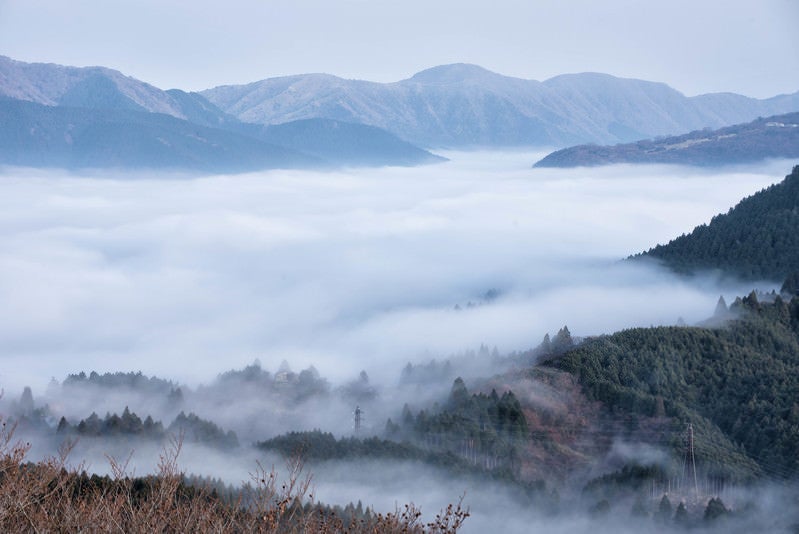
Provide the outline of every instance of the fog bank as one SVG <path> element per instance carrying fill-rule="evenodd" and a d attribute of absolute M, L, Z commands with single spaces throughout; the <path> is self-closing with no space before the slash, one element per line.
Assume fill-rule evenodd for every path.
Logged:
<path fill-rule="evenodd" d="M 297 370 L 312 364 L 330 379 L 350 379 L 359 369 L 367 369 L 374 380 L 395 380 L 399 367 L 424 355 L 445 355 L 487 344 L 505 352 L 530 348 L 565 324 L 579 337 L 632 326 L 697 321 L 711 314 L 719 292 L 731 297 L 751 287 L 712 280 L 685 282 L 652 267 L 619 264 L 617 260 L 684 233 L 750 194 L 782 178 L 791 165 L 778 161 L 758 169 L 711 171 L 675 167 L 631 166 L 562 170 L 529 168 L 542 154 L 477 152 L 444 154 L 452 161 L 434 166 L 326 172 L 275 171 L 245 175 L 197 177 L 107 173 L 87 176 L 9 168 L 0 176 L 0 344 L 1 386 L 14 391 L 29 383 L 38 395 L 51 376 L 61 379 L 69 372 L 137 370 L 192 384 L 210 380 L 219 372 L 259 360 L 273 370 L 285 359 Z"/>

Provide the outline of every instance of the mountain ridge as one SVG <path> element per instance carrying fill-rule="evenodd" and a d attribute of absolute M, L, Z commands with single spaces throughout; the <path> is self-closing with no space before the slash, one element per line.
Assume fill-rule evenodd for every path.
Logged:
<path fill-rule="evenodd" d="M 19 100 L 29 101 L 49 106 L 83 107 L 93 109 L 125 109 L 165 114 L 206 126 L 216 127 L 235 120 L 209 102 L 204 103 L 205 112 L 197 114 L 196 103 L 199 95 L 176 89 L 166 91 L 110 68 L 98 66 L 86 67 L 65 66 L 52 63 L 26 63 L 0 55 L 0 95 Z"/>
<path fill-rule="evenodd" d="M 199 92 L 223 110 L 246 122 L 270 124 L 303 118 L 322 117 L 374 125 L 388 130 L 402 138 L 430 147 L 511 146 L 564 146 L 588 142 L 625 142 L 653 136 L 680 133 L 706 127 L 720 127 L 750 120 L 760 116 L 799 110 L 799 92 L 761 100 L 733 94 L 712 94 L 689 97 L 663 83 L 617 77 L 600 73 L 563 74 L 541 82 L 505 76 L 472 64 L 450 64 L 426 69 L 404 80 L 386 83 L 344 79 L 330 75 L 311 74 L 269 78 L 243 85 L 224 85 Z"/>
<path fill-rule="evenodd" d="M 552 152 L 536 163 L 533 167 L 554 167 L 563 168 L 581 166 L 597 166 L 613 164 L 676 164 L 700 166 L 716 166 L 754 162 L 770 158 L 799 158 L 799 112 L 756 119 L 747 123 L 734 125 L 715 130 L 704 129 L 677 136 L 644 140 L 632 143 L 611 146 L 579 145 Z"/>
<path fill-rule="evenodd" d="M 505 76 L 473 64 L 461 63 L 431 67 L 403 80 L 387 83 L 345 79 L 327 73 L 301 74 L 265 79 L 242 85 L 224 85 L 189 94 L 176 88 L 165 91 L 112 69 L 101 67 L 70 67 L 47 63 L 27 63 L 0 56 L 0 95 L 51 105 L 67 104 L 104 109 L 136 109 L 167 114 L 206 126 L 225 127 L 235 121 L 269 125 L 311 118 L 330 119 L 379 127 L 415 145 L 452 148 L 542 146 L 564 147 L 577 144 L 627 142 L 648 137 L 677 134 L 708 127 L 722 127 L 766 116 L 799 110 L 799 92 L 760 100 L 732 93 L 717 93 L 688 97 L 665 84 L 598 73 L 564 74 L 540 81 Z"/>
<path fill-rule="evenodd" d="M 799 111 L 799 93 L 759 100 L 728 93 L 687 97 L 664 83 L 622 78 L 600 73 L 563 74 L 541 82 L 505 76 L 468 63 L 442 65 L 423 70 L 407 79 L 389 83 L 349 80 L 328 74 L 293 75 L 256 81 L 245 85 L 221 86 L 192 94 L 176 89 L 165 91 L 106 67 L 71 67 L 41 63 L 25 63 L 0 56 L 0 95 L 50 106 L 159 113 L 200 125 L 252 136 L 258 129 L 247 124 L 269 126 L 311 119 L 350 123 L 379 128 L 399 138 L 387 153 L 398 148 L 403 141 L 417 146 L 463 148 L 568 146 L 586 142 L 620 142 L 741 122 L 779 110 Z M 312 123 L 320 143 L 324 122 Z M 370 132 L 366 129 L 347 128 L 350 135 Z M 392 159 L 371 158 L 378 164 L 392 164 Z M 369 146 L 369 141 L 350 138 L 355 145 Z M 420 161 L 433 161 L 432 157 L 417 152 Z"/>
<path fill-rule="evenodd" d="M 338 122 L 335 136 L 323 118 L 283 128 L 292 132 L 292 138 L 281 139 L 267 128 L 246 124 L 221 110 L 198 93 L 190 93 L 177 89 L 163 90 L 106 67 L 72 67 L 42 63 L 29 64 L 0 56 L 0 95 L 6 127 L 0 148 L 0 163 L 10 165 L 80 168 L 124 167 L 129 168 L 176 168 L 217 172 L 237 172 L 307 164 L 311 167 L 413 165 L 443 161 L 437 157 L 374 127 Z M 200 138 L 214 140 L 204 153 Z M 104 131 L 105 135 L 86 135 L 90 129 Z M 211 128 L 193 137 L 191 129 Z M 163 152 L 168 145 L 176 152 L 170 155 Z M 108 139 L 117 139 L 119 145 L 108 145 Z M 82 137 L 74 138 L 76 128 Z"/>
<path fill-rule="evenodd" d="M 388 132 L 372 127 L 314 118 L 270 127 L 232 123 L 223 128 L 204 126 L 168 115 L 131 109 L 97 109 L 63 106 L 50 106 L 0 96 L 0 122 L 6 126 L 0 130 L 0 165 L 65 168 L 69 169 L 102 168 L 166 169 L 211 172 L 245 172 L 277 168 L 333 168 L 343 166 L 408 166 L 439 162 L 444 159 L 398 139 Z"/>
<path fill-rule="evenodd" d="M 0 122 L 5 125 L 0 131 L 0 163 L 7 165 L 74 169 L 97 168 L 170 169 L 212 172 L 240 172 L 271 168 L 317 166 L 322 162 L 312 156 L 237 133 L 192 123 L 169 115 L 127 109 L 103 110 L 61 106 L 48 106 L 33 102 L 0 97 Z"/>

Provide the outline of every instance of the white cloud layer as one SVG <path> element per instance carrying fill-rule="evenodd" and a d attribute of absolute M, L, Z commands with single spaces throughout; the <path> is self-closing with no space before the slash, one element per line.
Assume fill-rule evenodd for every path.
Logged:
<path fill-rule="evenodd" d="M 779 181 L 791 165 L 778 161 L 761 170 L 699 171 L 676 167 L 614 167 L 570 170 L 530 169 L 538 153 L 449 153 L 450 163 L 410 169 L 392 168 L 334 172 L 274 171 L 246 175 L 197 178 L 117 174 L 78 176 L 55 172 L 7 169 L 0 179 L 0 384 L 15 389 L 26 383 L 41 392 L 51 376 L 61 379 L 70 372 L 136 370 L 194 384 L 259 358 L 271 370 L 286 358 L 296 370 L 312 364 L 335 382 L 365 368 L 373 379 L 395 380 L 400 366 L 422 354 L 445 355 L 485 344 L 507 351 L 528 349 L 565 324 L 579 337 L 635 326 L 699 320 L 710 314 L 720 291 L 730 296 L 749 287 L 719 286 L 712 280 L 683 282 L 655 269 L 618 264 L 617 260 L 686 232 L 766 185 Z M 495 301 L 468 309 L 491 288 L 501 293 Z"/>

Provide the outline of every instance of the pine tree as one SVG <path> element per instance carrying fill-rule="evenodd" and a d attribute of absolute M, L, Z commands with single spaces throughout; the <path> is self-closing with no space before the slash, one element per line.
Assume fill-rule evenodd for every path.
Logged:
<path fill-rule="evenodd" d="M 540 350 L 542 354 L 547 355 L 552 354 L 552 345 L 549 333 L 546 333 L 540 346 Z"/>
<path fill-rule="evenodd" d="M 569 330 L 567 326 L 565 326 L 559 330 L 552 342 L 552 352 L 557 354 L 565 352 L 574 347 L 574 343 Z"/>
<path fill-rule="evenodd" d="M 689 524 L 690 520 L 687 510 L 683 502 L 680 502 L 676 510 L 674 517 L 674 521 L 679 525 L 684 527 Z"/>
<path fill-rule="evenodd" d="M 59 421 L 56 432 L 58 433 L 62 433 L 68 431 L 70 426 L 68 422 L 65 418 L 66 417 L 62 416 Z"/>
<path fill-rule="evenodd" d="M 671 519 L 673 507 L 668 497 L 664 494 L 659 504 L 658 509 L 655 515 L 656 519 L 661 522 L 666 522 Z"/>
<path fill-rule="evenodd" d="M 712 498 L 708 503 L 704 513 L 704 519 L 707 521 L 712 521 L 717 519 L 727 514 L 728 512 L 727 508 L 723 503 L 720 498 Z"/>
<path fill-rule="evenodd" d="M 469 398 L 469 393 L 462 378 L 458 376 L 455 380 L 451 389 L 449 401 L 452 407 L 457 409 L 467 405 Z"/>
<path fill-rule="evenodd" d="M 728 307 L 724 298 L 722 294 L 722 296 L 720 296 L 715 309 L 714 317 L 725 317 L 728 313 Z"/>
<path fill-rule="evenodd" d="M 33 414 L 34 408 L 34 402 L 32 394 L 31 387 L 25 386 L 19 402 L 19 410 L 21 415 L 25 416 L 29 416 Z"/>
<path fill-rule="evenodd" d="M 792 297 L 799 296 L 799 271 L 794 271 L 786 278 L 781 288 L 780 293 Z"/>

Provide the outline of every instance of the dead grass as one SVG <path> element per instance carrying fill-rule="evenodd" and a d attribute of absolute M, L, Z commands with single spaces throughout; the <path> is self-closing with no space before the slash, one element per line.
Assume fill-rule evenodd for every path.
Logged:
<path fill-rule="evenodd" d="M 14 441 L 14 428 L 3 422 L 0 428 L 0 532 L 32 532 L 36 533 L 75 532 L 166 533 L 185 532 L 326 533 L 456 533 L 470 513 L 460 504 L 449 506 L 428 523 L 423 522 L 419 508 L 410 503 L 394 512 L 346 521 L 316 504 L 310 491 L 311 477 L 304 474 L 301 459 L 290 460 L 286 476 L 281 478 L 274 468 L 268 469 L 259 464 L 251 475 L 252 480 L 235 503 L 225 502 L 210 491 L 187 486 L 177 464 L 183 441 L 182 436 L 174 437 L 160 456 L 157 474 L 135 478 L 127 474 L 129 457 L 123 461 L 108 457 L 113 477 L 88 476 L 81 466 L 68 466 L 67 459 L 75 443 L 64 443 L 57 456 L 35 463 L 25 461 L 31 444 Z"/>

